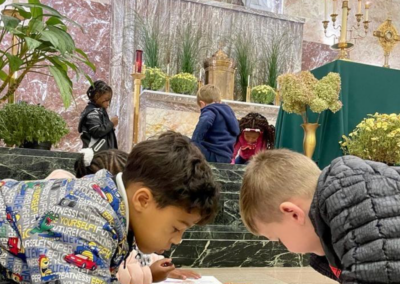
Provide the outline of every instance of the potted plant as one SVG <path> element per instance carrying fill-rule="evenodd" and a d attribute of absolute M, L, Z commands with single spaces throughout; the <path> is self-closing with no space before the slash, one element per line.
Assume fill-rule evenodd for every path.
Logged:
<path fill-rule="evenodd" d="M 357 125 L 355 129 L 347 136 L 343 135 L 343 140 L 339 142 L 344 153 L 360 157 L 361 158 L 385 163 L 389 165 L 396 165 L 400 164 L 400 114 L 383 114 L 375 113 L 374 115 L 370 115 Z"/>
<path fill-rule="evenodd" d="M 196 77 L 191 74 L 187 73 L 180 73 L 178 74 L 173 76 L 170 80 L 170 84 L 172 89 L 175 93 L 182 94 L 192 94 L 195 90 L 197 86 L 197 81 Z"/>
<path fill-rule="evenodd" d="M 275 101 L 276 94 L 275 90 L 270 86 L 266 85 L 258 85 L 260 86 L 253 87 L 251 90 L 251 95 L 250 93 L 251 98 L 251 102 L 255 103 L 264 104 L 271 104 Z"/>
<path fill-rule="evenodd" d="M 155 68 L 147 67 L 145 73 L 145 77 L 142 81 L 142 84 L 145 89 L 148 89 L 156 91 L 161 89 L 164 87 L 166 80 L 166 74 L 159 69 L 160 68 Z"/>
<path fill-rule="evenodd" d="M 95 72 L 95 67 L 89 60 L 86 54 L 80 49 L 75 47 L 75 43 L 68 31 L 65 21 L 79 27 L 79 25 L 62 15 L 54 9 L 46 5 L 41 4 L 39 0 L 29 0 L 28 3 L 13 3 L 6 6 L 0 20 L 0 40 L 2 43 L 0 58 L 0 95 L 0 103 L 12 97 L 26 75 L 31 72 L 38 73 L 53 77 L 58 87 L 65 106 L 66 107 L 70 106 L 72 95 L 72 84 L 67 72 L 72 71 L 79 75 L 82 74 L 91 82 L 89 77 L 81 68 L 78 63 L 82 63 L 88 66 Z M 0 0 L 0 4 L 4 4 L 5 0 Z"/>
<path fill-rule="evenodd" d="M 281 98 L 283 103 L 282 107 L 284 111 L 301 115 L 303 120 L 302 126 L 305 133 L 303 145 L 305 155 L 311 158 L 314 152 L 316 144 L 316 140 L 315 135 L 321 113 L 328 109 L 334 113 L 340 110 L 342 106 L 342 103 L 339 99 L 339 95 L 341 88 L 340 74 L 332 72 L 318 81 L 310 71 L 303 71 L 297 74 L 285 74 L 278 77 L 278 82 Z M 309 110 L 319 114 L 315 123 L 310 123 L 307 114 Z"/>
<path fill-rule="evenodd" d="M 46 109 L 42 106 L 36 105 L 32 105 L 25 103 L 20 103 L 16 104 L 6 104 L 0 111 L 0 138 L 8 146 L 16 146 L 24 148 L 46 149 L 50 150 L 52 144 L 58 143 L 69 131 L 65 122 L 60 115 L 52 111 Z"/>

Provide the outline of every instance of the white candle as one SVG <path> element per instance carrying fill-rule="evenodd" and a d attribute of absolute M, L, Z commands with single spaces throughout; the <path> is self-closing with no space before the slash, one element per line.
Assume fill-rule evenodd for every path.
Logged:
<path fill-rule="evenodd" d="M 201 81 L 202 79 L 202 69 L 200 69 L 199 74 L 199 79 L 197 80 Z"/>
<path fill-rule="evenodd" d="M 250 75 L 248 75 L 248 86 L 249 88 L 251 84 L 250 83 Z"/>
<path fill-rule="evenodd" d="M 362 0 L 358 0 L 358 7 L 357 14 L 361 14 L 362 4 Z"/>
<path fill-rule="evenodd" d="M 339 43 L 346 43 L 347 41 L 347 26 L 348 8 L 348 1 L 343 1 L 342 6 L 342 22 L 340 38 Z"/>
<path fill-rule="evenodd" d="M 337 12 L 337 0 L 333 0 L 333 14 L 336 14 Z"/>
<path fill-rule="evenodd" d="M 325 10 L 324 8 L 325 12 L 325 21 L 329 20 L 328 19 L 328 7 L 327 9 L 328 3 L 327 5 L 328 1 L 329 0 L 325 0 Z"/>
<path fill-rule="evenodd" d="M 370 4 L 368 1 L 365 5 L 365 21 L 369 21 L 369 10 Z"/>
<path fill-rule="evenodd" d="M 171 65 L 167 64 L 167 76 L 169 76 L 169 70 L 170 66 Z"/>

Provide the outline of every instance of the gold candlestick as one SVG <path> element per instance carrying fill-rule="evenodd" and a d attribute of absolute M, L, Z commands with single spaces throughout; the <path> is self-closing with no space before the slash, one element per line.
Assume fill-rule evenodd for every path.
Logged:
<path fill-rule="evenodd" d="M 199 79 L 198 82 L 198 91 L 203 85 L 203 84 L 202 80 Z"/>
<path fill-rule="evenodd" d="M 348 25 L 348 19 L 351 10 L 349 6 L 349 0 L 342 0 L 342 20 L 341 25 L 336 26 L 337 17 L 338 15 L 336 11 L 337 5 L 337 0 L 333 0 L 333 13 L 330 15 L 332 20 L 333 32 L 328 34 L 329 21 L 325 19 L 322 23 L 323 25 L 325 37 L 329 38 L 334 37 L 334 43 L 331 48 L 338 51 L 338 55 L 337 59 L 348 60 L 349 58 L 349 52 L 353 47 L 357 40 L 362 39 L 367 36 L 369 27 L 368 14 L 369 7 L 369 3 L 366 4 L 365 9 L 365 18 L 361 11 L 361 0 L 358 1 L 358 6 L 357 13 L 354 15 L 356 19 L 356 25 Z M 340 35 L 337 35 L 337 30 L 340 30 Z M 360 26 L 364 23 L 363 27 Z"/>
<path fill-rule="evenodd" d="M 247 86 L 246 97 L 246 102 L 250 102 L 251 100 L 251 87 L 249 86 Z"/>
<path fill-rule="evenodd" d="M 134 119 L 134 144 L 138 143 L 139 122 L 140 106 L 140 100 L 141 82 L 145 77 L 145 73 L 133 73 L 132 76 L 134 80 L 134 90 L 133 99 Z"/>
<path fill-rule="evenodd" d="M 167 75 L 166 78 L 165 88 L 165 92 L 169 93 L 170 91 L 170 76 Z"/>

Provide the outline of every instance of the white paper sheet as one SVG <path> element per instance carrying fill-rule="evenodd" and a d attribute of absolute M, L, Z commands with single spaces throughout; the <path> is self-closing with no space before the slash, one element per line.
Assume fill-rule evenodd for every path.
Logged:
<path fill-rule="evenodd" d="M 223 284 L 213 276 L 203 276 L 199 279 L 193 279 L 181 280 L 168 278 L 164 281 L 163 282 L 159 282 L 159 284 Z"/>

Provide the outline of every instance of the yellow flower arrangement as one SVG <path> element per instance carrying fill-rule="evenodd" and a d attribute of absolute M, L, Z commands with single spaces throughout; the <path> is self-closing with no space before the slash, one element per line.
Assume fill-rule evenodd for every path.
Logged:
<path fill-rule="evenodd" d="M 289 113 L 295 113 L 301 115 L 304 123 L 308 123 L 307 110 L 309 109 L 315 113 L 320 113 L 328 109 L 334 113 L 340 110 L 342 106 L 342 103 L 339 99 L 339 95 L 341 88 L 341 83 L 340 74 L 332 72 L 320 80 L 317 80 L 311 72 L 307 71 L 303 71 L 297 74 L 284 74 L 278 77 L 278 82 L 280 91 L 280 95 L 283 103 L 282 106 L 283 110 Z M 317 122 L 318 124 L 319 117 L 318 116 Z"/>
<path fill-rule="evenodd" d="M 385 164 L 395 165 L 400 164 L 400 114 L 381 114 L 375 113 L 374 115 L 370 115 L 355 127 L 357 128 L 348 136 L 342 135 L 343 140 L 339 142 L 344 153 L 354 155 L 362 158 L 387 163 Z"/>

